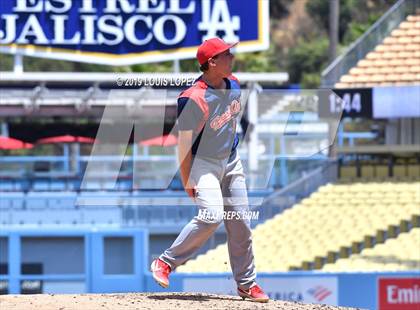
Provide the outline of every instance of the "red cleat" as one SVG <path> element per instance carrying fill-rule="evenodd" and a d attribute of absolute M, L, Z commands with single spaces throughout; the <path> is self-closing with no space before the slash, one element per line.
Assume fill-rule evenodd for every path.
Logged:
<path fill-rule="evenodd" d="M 171 267 L 166 263 L 160 259 L 156 259 L 152 262 L 151 267 L 151 271 L 156 282 L 161 286 L 165 288 L 169 287 L 169 275 L 171 271 Z"/>
<path fill-rule="evenodd" d="M 237 290 L 240 297 L 244 300 L 247 298 L 252 300 L 253 301 L 257 302 L 266 303 L 269 301 L 269 298 L 255 282 L 248 290 L 246 290 L 239 288 Z"/>

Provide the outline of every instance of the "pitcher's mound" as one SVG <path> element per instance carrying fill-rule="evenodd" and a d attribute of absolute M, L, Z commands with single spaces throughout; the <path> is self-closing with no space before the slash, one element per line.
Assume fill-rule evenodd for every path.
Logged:
<path fill-rule="evenodd" d="M 122 310 L 147 309 L 152 310 L 169 309 L 186 310 L 205 309 L 227 309 L 231 310 L 238 309 L 274 309 L 297 310 L 319 309 L 326 310 L 351 309 L 340 307 L 322 305 L 306 304 L 271 300 L 265 304 L 242 300 L 240 297 L 232 296 L 198 293 L 123 293 L 119 294 L 90 294 L 64 295 L 50 294 L 28 295 L 6 295 L 0 296 L 0 309 L 11 310 L 33 310 L 37 309 L 48 310 L 78 310 L 82 309 L 97 310 Z"/>

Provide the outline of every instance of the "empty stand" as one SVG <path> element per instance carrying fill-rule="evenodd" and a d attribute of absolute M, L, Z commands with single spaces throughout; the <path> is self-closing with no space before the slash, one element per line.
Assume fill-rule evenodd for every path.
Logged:
<path fill-rule="evenodd" d="M 397 236 L 403 232 L 419 225 L 420 211 L 420 182 L 378 182 L 372 183 L 339 184 L 323 186 L 309 197 L 263 224 L 258 225 L 253 231 L 253 244 L 257 271 L 285 271 L 297 269 L 320 269 L 325 263 L 333 262 L 337 259 L 347 257 L 353 253 L 359 253 L 362 249 L 371 247 L 380 242 Z M 218 272 L 230 270 L 228 257 L 226 243 L 195 259 L 178 268 L 179 272 L 193 272 L 198 270 L 202 272 Z"/>
<path fill-rule="evenodd" d="M 338 272 L 375 271 L 420 270 L 420 253 L 419 249 L 420 243 L 420 228 L 416 227 L 407 232 L 400 233 L 396 238 L 386 240 L 383 244 L 379 244 L 372 248 L 367 248 L 363 250 L 358 254 L 354 254 L 347 258 L 340 259 L 333 263 L 326 264 L 322 269 L 322 271 L 331 272 Z"/>
<path fill-rule="evenodd" d="M 416 85 L 420 83 L 420 15 L 409 15 L 405 21 L 401 22 L 398 28 L 393 30 L 388 37 L 383 40 L 382 44 L 377 45 L 375 49 L 367 54 L 363 59 L 359 60 L 356 66 L 349 70 L 349 72 L 341 77 L 339 82 L 334 86 L 341 88 L 383 86 Z"/>

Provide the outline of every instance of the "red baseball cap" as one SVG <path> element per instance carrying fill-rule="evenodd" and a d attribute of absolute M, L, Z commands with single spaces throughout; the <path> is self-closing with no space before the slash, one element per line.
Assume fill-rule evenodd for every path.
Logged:
<path fill-rule="evenodd" d="M 225 42 L 221 39 L 216 37 L 216 38 L 209 39 L 204 41 L 199 47 L 197 51 L 197 58 L 200 65 L 201 65 L 207 62 L 209 58 L 211 58 L 218 54 L 219 54 L 237 45 L 240 42 L 232 43 L 234 44 L 229 44 Z"/>

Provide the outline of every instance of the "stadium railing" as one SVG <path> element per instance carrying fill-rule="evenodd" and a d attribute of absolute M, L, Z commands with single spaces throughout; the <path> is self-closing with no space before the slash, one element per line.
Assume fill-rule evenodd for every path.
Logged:
<path fill-rule="evenodd" d="M 101 156 L 97 158 L 86 156 L 79 156 L 74 160 L 76 168 L 69 169 L 71 158 L 67 156 L 0 156 L 0 191 L 78 191 L 82 190 L 93 191 L 99 190 L 118 191 L 130 191 L 142 189 L 149 190 L 164 190 L 168 188 L 172 190 L 183 190 L 176 169 L 177 158 L 171 155 L 163 156 L 149 156 L 127 157 L 122 160 L 122 167 L 115 180 L 109 179 L 116 174 L 105 169 L 93 175 L 85 175 L 85 170 L 89 161 L 99 161 L 106 168 L 107 164 L 111 165 L 122 159 L 118 156 Z M 305 173 L 312 170 L 327 159 L 325 155 L 316 155 L 305 158 L 289 158 L 283 155 L 268 154 L 259 156 L 259 162 L 262 172 L 257 174 L 246 171 L 251 191 L 270 190 L 281 188 L 300 178 Z M 133 170 L 133 161 L 138 165 L 145 165 L 150 171 L 139 169 Z M 247 158 L 243 157 L 243 165 L 247 170 Z M 151 160 L 159 164 L 151 168 Z"/>
<path fill-rule="evenodd" d="M 267 196 L 264 200 L 262 205 L 253 207 L 252 210 L 260 212 L 259 217 L 260 221 L 264 221 L 271 218 L 296 204 L 301 200 L 317 190 L 319 187 L 328 183 L 334 183 L 337 179 L 338 162 L 335 160 L 328 160 L 317 168 L 282 189 L 278 190 Z M 254 223 L 255 227 L 258 223 Z"/>

